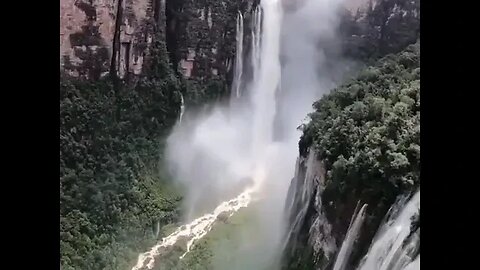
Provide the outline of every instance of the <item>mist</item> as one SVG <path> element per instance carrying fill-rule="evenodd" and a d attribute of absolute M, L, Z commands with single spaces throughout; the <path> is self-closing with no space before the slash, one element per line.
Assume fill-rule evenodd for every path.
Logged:
<path fill-rule="evenodd" d="M 277 269 L 285 229 L 284 218 L 284 207 L 287 191 L 295 170 L 295 161 L 298 155 L 298 141 L 301 134 L 298 128 L 312 109 L 312 103 L 333 88 L 346 62 L 328 51 L 337 40 L 336 30 L 338 23 L 337 10 L 343 1 L 337 0 L 261 0 L 261 43 L 243 44 L 243 33 L 237 33 L 237 49 L 252 46 L 248 59 L 236 59 L 236 78 L 241 78 L 240 74 L 252 72 L 254 79 L 247 82 L 234 82 L 234 95 L 231 104 L 219 104 L 207 113 L 192 113 L 187 110 L 183 119 L 174 129 L 167 142 L 166 159 L 173 178 L 187 190 L 184 202 L 185 223 L 210 212 L 222 202 L 233 198 L 252 185 L 256 187 L 248 211 L 248 219 L 244 226 L 235 227 L 236 241 L 235 258 L 229 261 L 216 260 L 215 269 Z M 243 23 L 237 23 L 237 31 L 243 31 Z M 213 254 L 221 254 L 226 252 L 219 247 Z M 260 52 L 258 67 L 254 54 Z"/>

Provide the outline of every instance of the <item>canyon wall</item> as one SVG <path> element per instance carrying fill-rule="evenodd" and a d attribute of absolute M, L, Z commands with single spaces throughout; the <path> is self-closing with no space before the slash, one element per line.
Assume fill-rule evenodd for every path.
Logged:
<path fill-rule="evenodd" d="M 202 80 L 217 76 L 226 77 L 231 68 L 235 52 L 235 20 L 238 11 L 247 12 L 255 1 L 174 0 L 60 0 L 60 67 L 72 75 L 86 78 L 97 79 L 107 74 L 113 69 L 121 79 L 129 74 L 140 75 L 142 71 L 149 46 L 155 34 L 160 33 L 161 38 L 166 42 L 171 61 L 175 67 L 185 78 Z"/>
<path fill-rule="evenodd" d="M 149 44 L 152 40 L 153 28 L 152 20 L 156 18 L 160 23 L 163 16 L 162 7 L 163 1 L 149 0 L 60 0 L 60 64 L 62 69 L 75 76 L 96 79 L 107 74 L 113 67 L 119 77 L 123 78 L 127 74 L 140 74 L 142 70 L 144 57 Z"/>

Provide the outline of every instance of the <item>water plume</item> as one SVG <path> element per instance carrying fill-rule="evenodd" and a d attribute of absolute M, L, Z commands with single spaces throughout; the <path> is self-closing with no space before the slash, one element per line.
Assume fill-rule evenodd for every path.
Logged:
<path fill-rule="evenodd" d="M 239 263 L 250 260 L 249 269 L 276 269 L 275 262 L 280 251 L 283 232 L 283 210 L 289 183 L 294 174 L 297 145 L 300 134 L 296 129 L 310 110 L 312 103 L 333 85 L 329 75 L 321 73 L 327 58 L 319 38 L 334 39 L 336 9 L 341 1 L 313 0 L 301 1 L 295 11 L 283 12 L 284 0 L 264 0 L 253 10 L 251 23 L 250 66 L 244 66 L 244 19 L 241 13 L 237 14 L 236 36 L 237 48 L 230 105 L 218 105 L 206 113 L 186 114 L 176 126 L 167 141 L 166 157 L 168 166 L 175 180 L 187 189 L 184 201 L 185 224 L 146 253 L 142 254 L 133 270 L 153 267 L 156 258 L 163 248 L 174 246 L 181 239 L 187 240 L 185 256 L 197 241 L 209 232 L 221 213 L 232 214 L 254 201 L 257 237 L 246 242 L 239 242 L 239 246 L 254 248 L 252 252 L 239 259 Z M 221 269 L 245 269 L 244 265 L 215 266 Z M 242 72 L 251 67 L 252 78 L 248 82 Z"/>

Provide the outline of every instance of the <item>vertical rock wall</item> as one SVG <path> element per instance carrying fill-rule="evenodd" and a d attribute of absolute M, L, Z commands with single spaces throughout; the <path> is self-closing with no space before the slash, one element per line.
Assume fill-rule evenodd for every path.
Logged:
<path fill-rule="evenodd" d="M 235 24 L 238 11 L 245 13 L 250 12 L 254 0 L 226 0 L 222 1 L 214 0 L 180 0 L 171 2 L 167 1 L 167 34 L 171 38 L 166 42 L 169 42 L 169 51 L 174 54 L 172 59 L 174 64 L 178 66 L 179 71 L 187 78 L 202 80 L 218 76 L 226 76 L 230 69 L 235 53 Z"/>
<path fill-rule="evenodd" d="M 164 35 L 172 62 L 185 78 L 200 81 L 208 79 L 221 77 L 225 80 L 231 68 L 235 52 L 235 22 L 237 11 L 248 12 L 255 0 L 226 0 L 222 1 L 214 0 L 60 0 L 60 67 L 75 76 L 96 79 L 108 73 L 114 62 L 118 77 L 123 78 L 128 74 L 141 74 L 145 56 L 156 30 Z M 115 35 L 117 30 L 119 35 Z"/>
<path fill-rule="evenodd" d="M 345 55 L 352 58 L 365 61 L 370 58 L 374 59 L 390 53 L 396 53 L 400 51 L 408 45 L 416 42 L 420 35 L 420 0 L 348 0 L 348 10 L 342 17 L 341 25 L 339 30 L 341 35 L 342 43 L 342 49 Z M 359 4 L 363 1 L 365 4 Z"/>
<path fill-rule="evenodd" d="M 122 79 L 128 73 L 141 74 L 144 56 L 152 37 L 152 21 L 155 16 L 155 12 L 162 15 L 161 6 L 162 0 L 60 0 L 60 67 L 75 76 L 96 79 L 106 74 L 110 70 L 112 62 L 112 55 L 114 55 L 117 73 Z M 118 49 L 114 49 L 115 30 L 120 30 Z M 121 7 L 121 19 L 117 19 Z M 159 23 L 164 15 L 158 18 Z"/>

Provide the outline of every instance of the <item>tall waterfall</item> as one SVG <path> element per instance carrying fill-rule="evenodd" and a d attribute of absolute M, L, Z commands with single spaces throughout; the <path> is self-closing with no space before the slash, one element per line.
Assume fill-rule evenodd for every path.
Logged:
<path fill-rule="evenodd" d="M 236 53 L 234 73 L 234 77 L 232 85 L 232 97 L 239 98 L 241 95 L 240 90 L 242 80 L 243 68 L 243 53 L 244 31 L 244 21 L 242 13 L 239 11 L 237 16 L 236 27 Z"/>
<path fill-rule="evenodd" d="M 263 20 L 256 19 L 254 23 L 263 25 L 255 25 L 256 34 L 262 35 L 262 43 L 255 41 L 253 51 L 259 52 L 259 61 L 252 72 L 258 76 L 246 91 L 251 92 L 250 101 L 244 108 L 232 107 L 218 107 L 206 115 L 199 115 L 197 119 L 188 119 L 181 125 L 177 125 L 167 142 L 167 159 L 175 178 L 184 183 L 188 188 L 186 205 L 188 212 L 186 219 L 187 223 L 165 238 L 149 251 L 139 255 L 137 263 L 131 270 L 154 268 L 157 257 L 174 245 L 180 245 L 179 240 L 186 243 L 185 251 L 180 260 L 191 250 L 195 243 L 210 231 L 218 217 L 224 214 L 231 215 L 240 209 L 248 206 L 253 200 L 257 199 L 271 173 L 269 163 L 277 154 L 272 146 L 273 140 L 273 124 L 276 106 L 275 96 L 280 80 L 279 44 L 282 12 L 280 2 L 276 0 L 263 0 L 255 13 L 262 14 Z M 239 13 L 237 23 L 237 56 L 235 76 L 235 94 L 240 96 L 242 82 L 243 18 Z M 212 210 L 206 210 L 212 205 L 218 205 Z M 236 192 L 237 196 L 224 197 Z M 243 191 L 237 192 L 240 186 Z M 199 213 L 200 217 L 192 218 Z"/>
<path fill-rule="evenodd" d="M 260 46 L 261 30 L 262 10 L 259 5 L 253 11 L 251 23 L 251 49 L 250 58 L 252 69 L 257 71 L 260 60 L 260 49 L 259 51 Z M 255 73 L 253 75 L 253 81 L 257 77 Z"/>
<path fill-rule="evenodd" d="M 255 50 L 260 49 L 260 59 L 258 71 L 253 73 L 259 75 L 258 79 L 255 79 L 251 101 L 253 105 L 253 136 L 252 147 L 254 151 L 253 157 L 264 154 L 266 149 L 273 139 L 273 127 L 275 115 L 276 103 L 276 99 L 275 94 L 279 86 L 281 73 L 280 60 L 280 35 L 281 15 L 280 8 L 281 6 L 277 0 L 262 1 L 262 5 L 266 13 L 263 23 L 266 28 L 263 34 L 262 44 L 258 49 L 255 45 Z"/>

